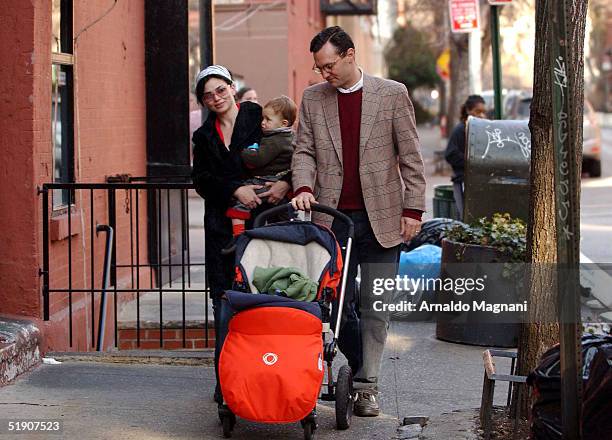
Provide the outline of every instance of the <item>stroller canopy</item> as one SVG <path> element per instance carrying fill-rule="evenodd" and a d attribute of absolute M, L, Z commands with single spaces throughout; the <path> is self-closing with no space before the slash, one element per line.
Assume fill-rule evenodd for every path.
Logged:
<path fill-rule="evenodd" d="M 255 267 L 294 267 L 300 269 L 305 276 L 314 281 L 319 282 L 320 289 L 327 287 L 336 287 L 337 283 L 329 283 L 330 280 L 339 280 L 342 267 L 342 261 L 339 247 L 333 234 L 330 230 L 324 227 L 310 222 L 290 221 L 265 226 L 247 231 L 238 238 L 236 245 L 236 256 L 237 278 L 243 277 L 242 281 L 246 284 L 251 292 L 258 292 L 252 282 Z"/>

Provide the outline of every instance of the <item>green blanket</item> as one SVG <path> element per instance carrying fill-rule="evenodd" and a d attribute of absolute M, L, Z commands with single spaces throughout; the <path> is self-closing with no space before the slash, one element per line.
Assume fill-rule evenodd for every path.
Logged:
<path fill-rule="evenodd" d="M 281 267 L 263 268 L 258 266 L 254 268 L 253 283 L 260 293 L 275 294 L 282 294 L 290 298 L 302 301 L 314 301 L 317 295 L 318 283 L 304 276 L 299 269 L 292 267 Z"/>

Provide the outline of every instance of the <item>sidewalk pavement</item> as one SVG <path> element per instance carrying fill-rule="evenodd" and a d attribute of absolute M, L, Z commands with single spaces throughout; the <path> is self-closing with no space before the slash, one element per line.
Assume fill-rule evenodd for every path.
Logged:
<path fill-rule="evenodd" d="M 44 438 L 86 439 L 214 439 L 221 438 L 221 428 L 218 423 L 216 407 L 211 398 L 215 379 L 209 350 L 184 354 L 197 361 L 173 365 L 145 364 L 129 356 L 122 359 L 81 355 L 80 359 L 57 356 L 57 360 L 66 359 L 59 365 L 44 365 L 20 377 L 13 383 L 0 389 L 0 405 L 4 422 L 10 419 L 59 419 L 63 421 L 63 435 L 48 435 Z M 317 439 L 386 439 L 409 438 L 397 432 L 399 425 L 407 416 L 429 416 L 429 423 L 420 434 L 424 439 L 473 439 L 474 409 L 480 405 L 483 370 L 481 354 L 484 348 L 447 343 L 434 339 L 435 324 L 393 321 L 384 358 L 380 388 L 382 414 L 376 418 L 354 418 L 351 428 L 346 431 L 334 430 L 334 406 L 325 401 L 318 404 L 319 424 Z M 239 419 L 233 435 L 235 439 L 277 439 L 302 438 L 302 431 L 298 423 L 287 425 L 262 425 Z M 506 390 L 501 386 L 496 389 L 496 404 L 504 404 Z M 18 434 L 17 439 L 42 438 L 38 435 Z M 165 355 L 156 351 L 146 362 L 157 362 L 154 357 Z M 505 371 L 510 367 L 500 362 L 497 369 Z M 336 370 L 344 362 L 340 356 L 335 363 Z M 13 438 L 0 431 L 0 439 Z"/>

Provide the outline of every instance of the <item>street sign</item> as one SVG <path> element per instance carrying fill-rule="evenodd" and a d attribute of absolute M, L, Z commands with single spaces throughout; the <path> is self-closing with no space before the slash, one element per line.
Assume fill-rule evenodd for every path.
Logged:
<path fill-rule="evenodd" d="M 488 0 L 488 3 L 491 5 L 507 5 L 512 3 L 512 0 Z"/>
<path fill-rule="evenodd" d="M 449 0 L 449 4 L 451 27 L 452 32 L 471 32 L 479 28 L 479 0 Z"/>

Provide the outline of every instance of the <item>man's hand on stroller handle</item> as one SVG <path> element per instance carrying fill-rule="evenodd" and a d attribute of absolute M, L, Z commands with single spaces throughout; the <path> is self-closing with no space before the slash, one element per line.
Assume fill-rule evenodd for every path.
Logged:
<path fill-rule="evenodd" d="M 310 211 L 311 207 L 311 204 L 316 204 L 318 203 L 315 198 L 313 194 L 309 192 L 302 192 L 292 199 L 291 202 L 292 205 L 295 210 Z"/>

